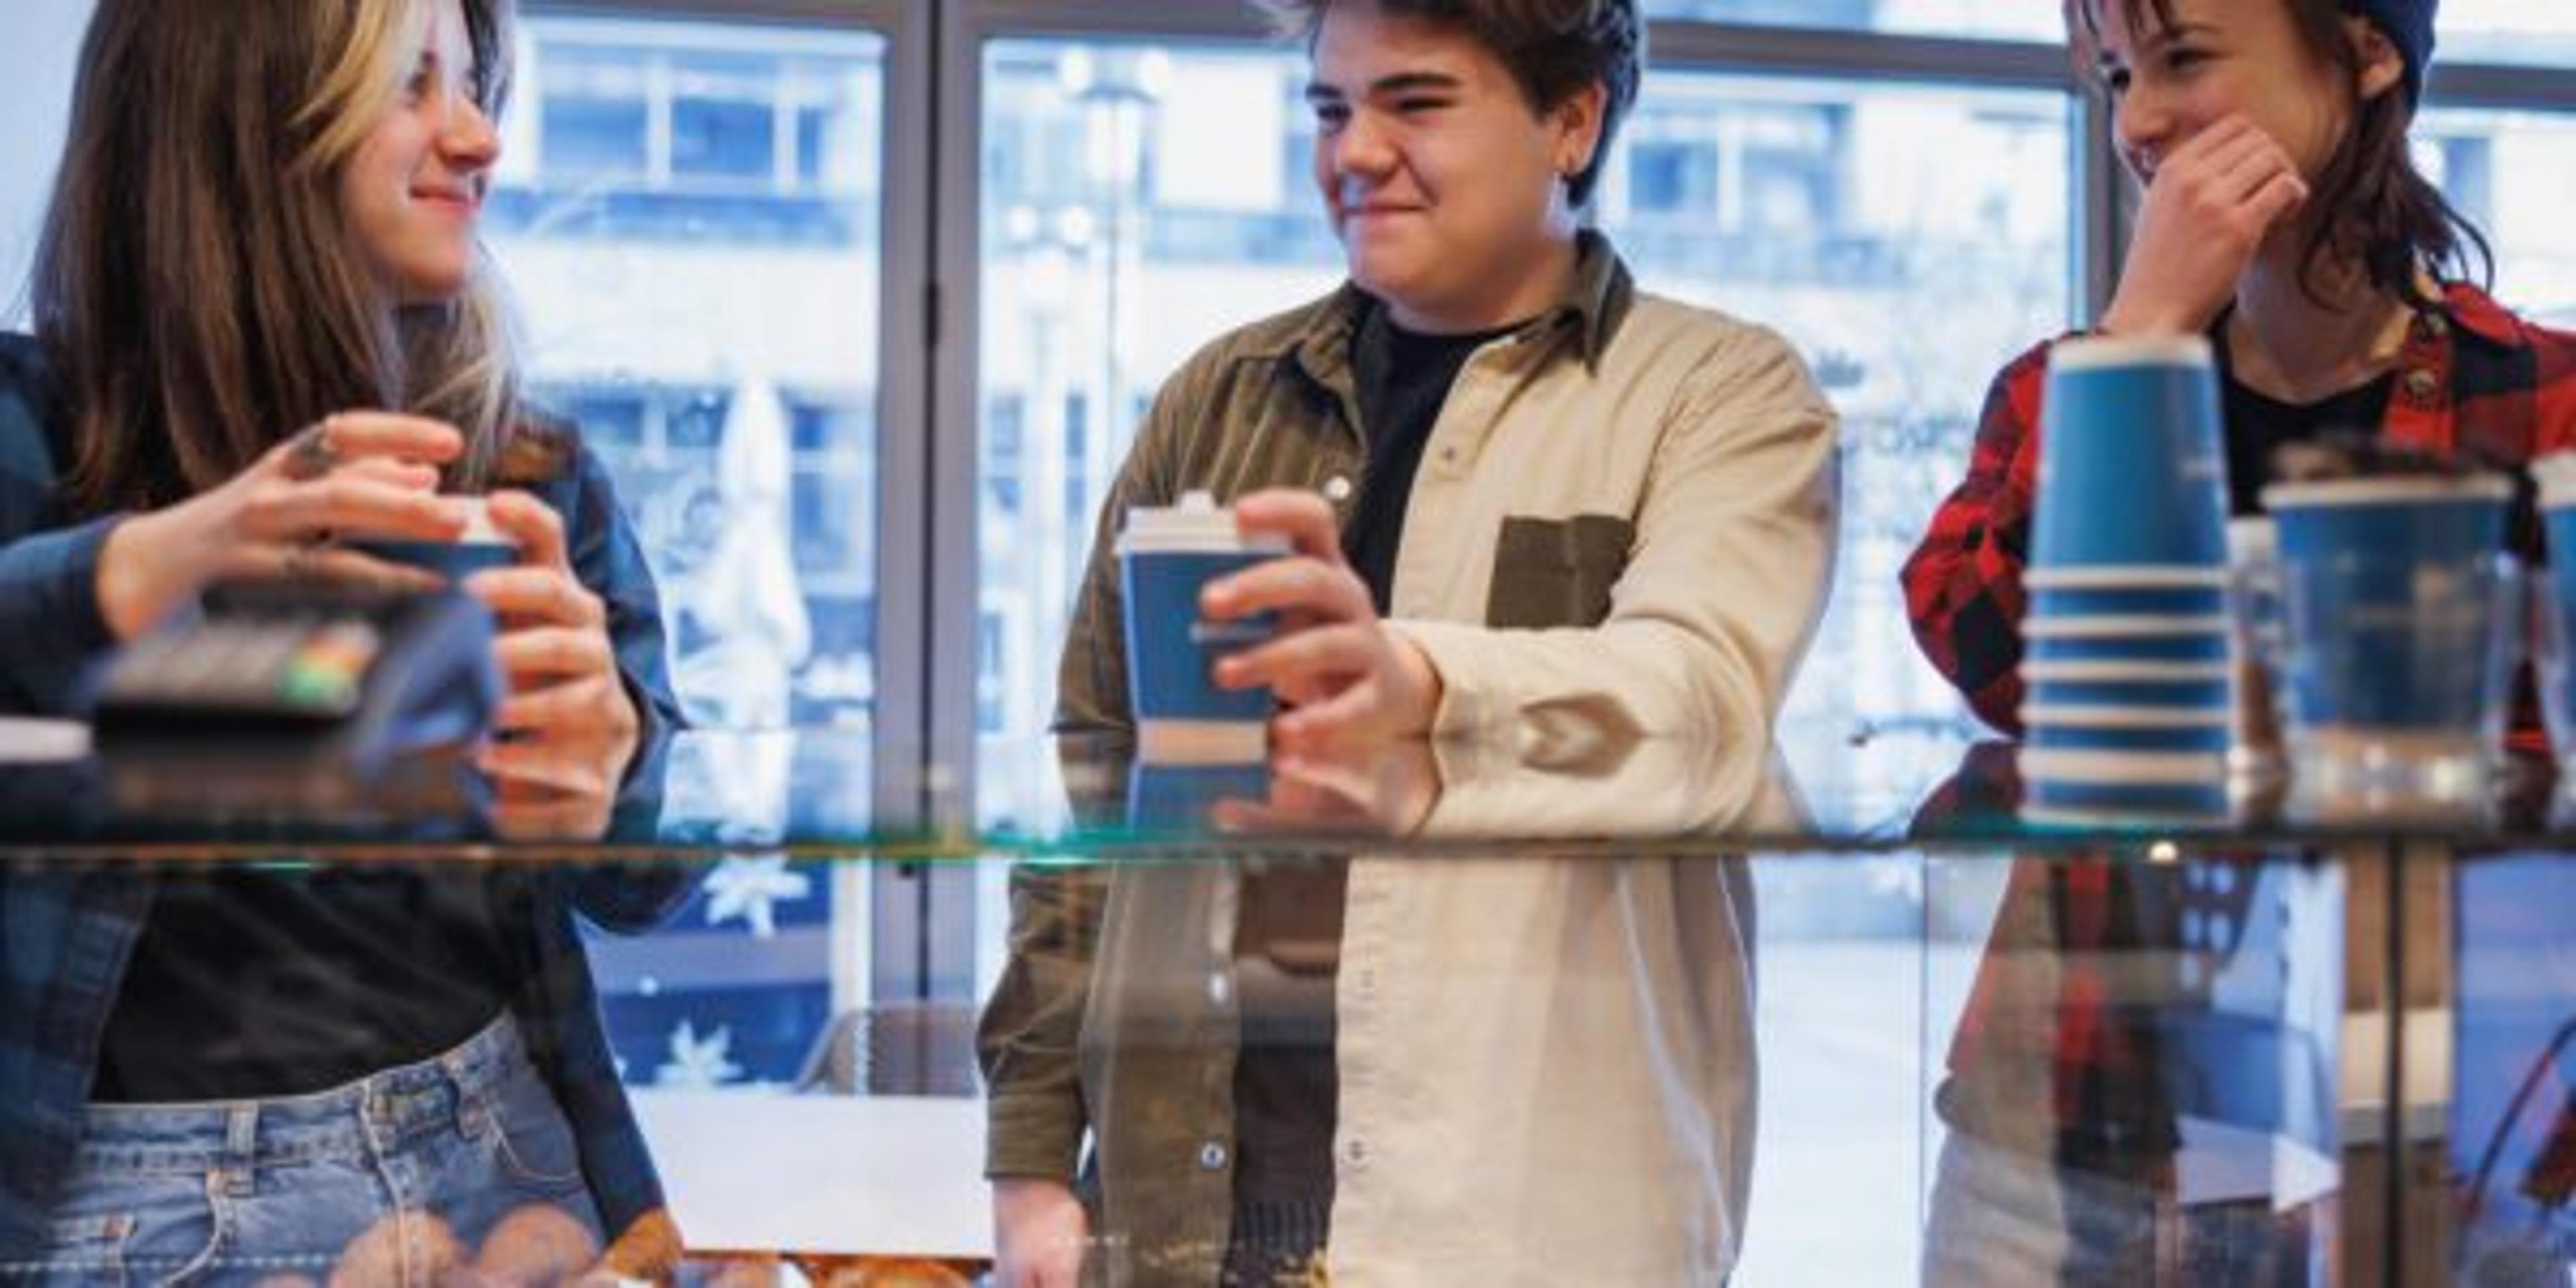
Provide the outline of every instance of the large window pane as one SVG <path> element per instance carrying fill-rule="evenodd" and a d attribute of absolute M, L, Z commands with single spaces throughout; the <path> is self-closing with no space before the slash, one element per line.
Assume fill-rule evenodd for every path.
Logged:
<path fill-rule="evenodd" d="M 979 732 L 988 748 L 977 779 L 987 820 L 1028 820 L 1058 808 L 1051 767 L 1026 753 L 1051 716 L 1055 665 L 1101 500 L 1159 383 L 1193 351 L 1226 330 L 1316 297 L 1337 282 L 1340 261 L 1307 176 L 1311 116 L 1302 104 L 1304 57 L 1279 49 L 1009 40 L 987 46 L 984 63 L 979 505 Z"/>
<path fill-rule="evenodd" d="M 2049 0 L 1643 0 L 1649 18 L 1698 20 L 1825 29 L 1847 29 L 1941 35 L 2056 40 L 2063 37 L 2059 6 Z"/>
<path fill-rule="evenodd" d="M 1665 72 L 1652 75 L 1602 190 L 1603 221 L 1649 288 L 1766 323 L 1800 346 L 1843 416 L 1844 529 L 1834 597 L 1781 727 L 1802 782 L 1829 792 L 1851 736 L 1918 731 L 1940 743 L 1960 728 L 1960 704 L 1908 637 L 1897 575 L 1939 499 L 1961 478 L 1989 377 L 2015 353 L 2064 329 L 2072 312 L 2070 99 L 2049 92 L 1975 91 Z"/>
<path fill-rule="evenodd" d="M 540 19 L 532 23 L 489 240 L 522 302 L 529 327 L 536 395 L 577 418 L 615 472 L 662 585 L 682 700 L 700 723 L 738 727 L 868 726 L 874 690 L 882 39 L 867 34 L 651 21 Z"/>
<path fill-rule="evenodd" d="M 2576 247 L 2565 235 L 2567 212 L 2576 209 L 2576 116 L 2535 113 L 2436 110 L 2426 113 L 2414 130 L 2419 163 L 2461 212 L 2487 235 L 2495 252 L 2498 294 L 2509 304 L 2541 321 L 2576 329 Z"/>
<path fill-rule="evenodd" d="M 1818 29 L 2060 42 L 2065 36 L 2061 6 L 2053 0 L 1644 0 L 1644 11 L 1652 19 L 1708 21 Z M 2446 0 L 2438 17 L 2442 60 L 2576 67 L 2576 7 L 2559 0 Z"/>
<path fill-rule="evenodd" d="M 884 41 L 876 35 L 734 24 L 537 18 L 526 29 L 508 148 L 491 206 L 488 240 L 525 314 L 536 399 L 575 420 L 611 468 L 660 583 L 681 700 L 699 724 L 724 727 L 841 726 L 844 737 L 736 745 L 721 765 L 684 751 L 668 790 L 683 808 L 755 829 L 775 821 L 797 781 L 864 782 L 873 701 Z M 611 1041 L 630 1084 L 685 1092 L 723 1086 L 867 1090 L 872 1075 L 848 1055 L 899 1024 L 868 994 L 866 871 L 749 852 L 722 865 L 665 928 L 644 939 L 600 937 L 592 945 Z M 640 1103 L 657 1129 L 686 1141 L 693 1100 L 648 1093 Z M 663 1167 L 677 1182 L 702 1184 L 708 1159 L 675 1146 Z"/>
<path fill-rule="evenodd" d="M 2560 0 L 2446 0 L 2437 21 L 2443 60 L 2476 61 L 2564 67 L 2576 66 L 2576 8 Z"/>

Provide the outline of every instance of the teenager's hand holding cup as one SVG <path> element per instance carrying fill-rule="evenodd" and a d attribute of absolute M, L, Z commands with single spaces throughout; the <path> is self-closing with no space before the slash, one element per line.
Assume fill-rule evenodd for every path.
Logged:
<path fill-rule="evenodd" d="M 484 498 L 482 508 L 491 530 L 518 553 L 516 563 L 471 573 L 461 587 L 491 609 L 500 628 L 495 651 L 509 690 L 495 723 L 504 732 L 587 738 L 633 738 L 642 723 L 626 690 L 608 631 L 606 603 L 580 583 L 571 566 L 563 520 L 553 509 L 526 492 L 501 489 Z"/>
<path fill-rule="evenodd" d="M 1269 689 L 1285 709 L 1272 726 L 1284 746 L 1314 746 L 1342 739 L 1405 737 L 1426 733 L 1437 710 L 1443 686 L 1437 671 L 1417 646 L 1380 620 L 1368 588 L 1342 555 L 1338 523 L 1329 502 L 1312 492 L 1276 489 L 1245 496 L 1235 506 L 1235 521 L 1246 539 L 1284 540 L 1291 552 L 1208 586 L 1201 602 L 1211 620 L 1237 621 L 1275 613 L 1280 624 L 1274 639 L 1223 659 L 1216 668 L 1216 683 L 1230 690 Z"/>
<path fill-rule="evenodd" d="M 375 584 L 419 584 L 420 575 L 334 543 L 353 533 L 399 541 L 450 542 L 464 532 L 469 519 L 451 499 L 438 496 L 439 468 L 463 452 L 462 435 L 446 423 L 392 413 L 348 412 L 329 417 L 282 442 L 233 479 L 178 504 L 128 517 L 113 528 L 101 551 L 96 585 L 101 617 L 117 639 L 135 639 L 217 581 L 246 577 L 280 577 Z"/>
<path fill-rule="evenodd" d="M 2266 238 L 2305 204 L 2311 192 L 2294 159 L 2279 143 L 2244 116 L 2229 116 L 2183 142 L 2154 166 L 2115 298 L 2102 319 L 2102 330 L 2115 335 L 2202 334 L 2217 320 Z"/>

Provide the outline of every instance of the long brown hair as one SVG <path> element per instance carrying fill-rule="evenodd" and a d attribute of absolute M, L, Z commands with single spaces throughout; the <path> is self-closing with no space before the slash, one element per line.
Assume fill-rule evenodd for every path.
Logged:
<path fill-rule="evenodd" d="M 2415 167 L 2408 136 L 2416 108 L 2402 88 L 2364 100 L 2355 88 L 2350 129 L 2314 185 L 2302 224 L 2300 283 L 2310 298 L 2326 302 L 2319 274 L 2344 264 L 2357 265 L 2370 286 L 2424 312 L 2437 308 L 2440 300 L 2424 288 L 2422 277 L 2490 283 L 2494 256 L 2484 235 Z M 2286 5 L 2307 52 L 2356 86 L 2361 61 L 2344 24 L 2353 13 L 2346 0 L 2275 0 Z M 2078 57 L 2089 64 L 2097 51 L 2106 0 L 2067 0 Z M 2132 0 L 2123 11 L 2131 36 L 2176 25 L 2175 0 Z"/>
<path fill-rule="evenodd" d="M 301 426 L 343 409 L 399 409 L 451 422 L 466 434 L 470 449 L 451 482 L 479 488 L 520 413 L 507 314 L 484 267 L 456 298 L 433 306 L 399 306 L 359 260 L 339 204 L 341 171 L 400 93 L 431 27 L 429 0 L 251 0 L 241 3 L 100 0 L 83 44 L 67 145 L 37 255 L 32 295 L 36 332 L 60 378 L 75 430 L 65 487 L 82 512 L 167 505 L 225 481 Z M 498 112 L 511 0 L 462 0 L 487 110 Z"/>

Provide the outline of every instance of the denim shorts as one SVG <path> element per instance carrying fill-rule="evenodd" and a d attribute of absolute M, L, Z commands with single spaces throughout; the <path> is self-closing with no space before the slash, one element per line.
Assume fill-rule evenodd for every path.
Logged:
<path fill-rule="evenodd" d="M 514 1022 L 506 1015 L 448 1053 L 317 1094 L 247 1102 L 89 1106 L 73 1174 L 54 1211 L 47 1260 L 34 1265 L 0 1265 L 0 1283 L 41 1285 L 266 1284 L 430 1284 L 450 1275 L 492 1272 L 497 1283 L 569 1280 L 597 1257 L 601 1228 L 566 1118 L 527 1055 Z"/>

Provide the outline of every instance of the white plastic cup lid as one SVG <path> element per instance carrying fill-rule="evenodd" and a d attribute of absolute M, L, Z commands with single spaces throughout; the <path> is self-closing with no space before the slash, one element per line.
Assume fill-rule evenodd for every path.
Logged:
<path fill-rule="evenodd" d="M 2214 351 L 2206 337 L 2194 335 L 2170 336 L 2088 336 L 2061 341 L 2051 347 L 2048 360 L 2051 371 L 2074 372 L 2144 366 L 2177 366 L 2215 369 Z"/>
<path fill-rule="evenodd" d="M 2030 616 L 2023 625 L 2024 638 L 2097 641 L 2137 638 L 2173 639 L 2198 636 L 2223 637 L 2232 629 L 2233 619 L 2223 614 L 2194 615 Z"/>
<path fill-rule="evenodd" d="M 2025 727 L 2077 730 L 2122 730 L 2167 732 L 2231 728 L 2235 711 L 2229 704 L 2208 704 L 2193 706 L 2101 705 L 2051 705 L 2025 702 L 2019 712 Z"/>
<path fill-rule="evenodd" d="M 2194 565 L 2062 565 L 2031 568 L 2025 575 L 2025 586 L 2036 591 L 2177 591 L 2199 589 L 2224 589 L 2230 578 L 2225 568 Z"/>
<path fill-rule="evenodd" d="M 447 498 L 449 504 L 462 512 L 467 521 L 465 529 L 456 539 L 459 544 L 486 544 L 516 547 L 516 543 L 490 520 L 489 497 L 474 495 L 470 496 L 454 496 Z"/>
<path fill-rule="evenodd" d="M 2530 464 L 2529 470 L 2537 485 L 2542 507 L 2552 509 L 2576 506 L 2576 450 L 2561 450 L 2538 458 Z"/>
<path fill-rule="evenodd" d="M 2027 781 L 2057 784 L 2145 788 L 2223 786 L 2227 776 L 2224 752 L 2144 752 L 2067 750 L 2023 746 L 2017 756 L 2019 770 Z"/>
<path fill-rule="evenodd" d="M 1122 553 L 1136 551 L 1216 553 L 1254 552 L 1286 554 L 1290 547 L 1285 537 L 1267 533 L 1247 538 L 1239 530 L 1233 508 L 1219 505 L 1210 491 L 1191 490 L 1170 507 L 1136 507 L 1129 510 L 1118 546 Z"/>
<path fill-rule="evenodd" d="M 2271 484 L 2262 491 L 2262 503 L 2267 510 L 2328 508 L 2350 506 L 2455 502 L 2462 500 L 2510 500 L 2513 484 L 2500 474 L 2480 473 L 2467 475 L 2391 475 Z"/>
<path fill-rule="evenodd" d="M 2227 526 L 2226 538 L 2232 561 L 2238 565 L 2257 564 L 2267 561 L 2276 555 L 2278 544 L 2278 526 L 2271 517 L 2258 515 L 2231 519 Z"/>

